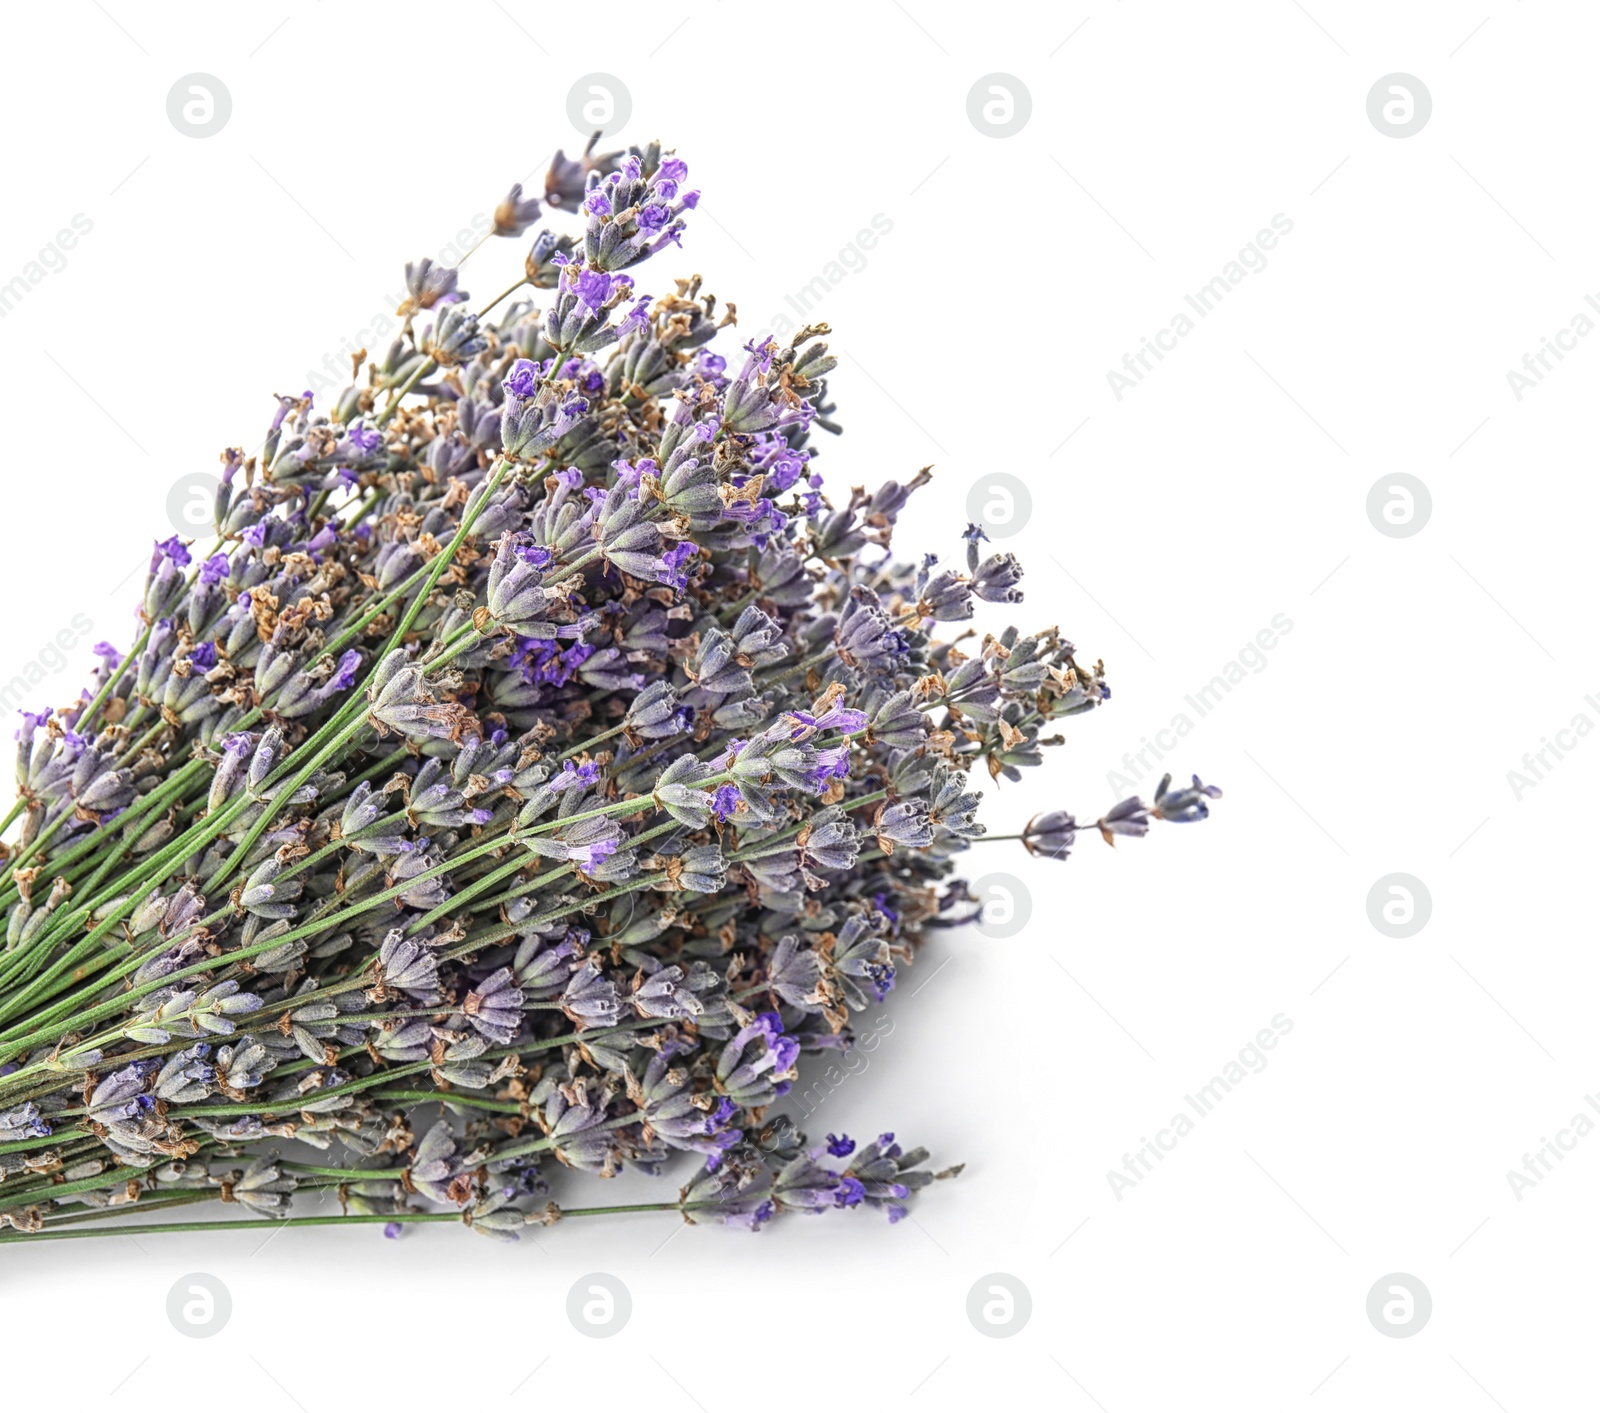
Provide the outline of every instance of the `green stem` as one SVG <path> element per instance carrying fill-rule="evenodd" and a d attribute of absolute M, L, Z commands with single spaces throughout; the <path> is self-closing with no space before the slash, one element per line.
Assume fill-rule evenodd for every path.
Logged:
<path fill-rule="evenodd" d="M 529 282 L 525 275 L 492 300 L 479 311 L 477 317 L 481 319 L 488 315 L 491 311 L 507 298 Z"/>
<path fill-rule="evenodd" d="M 48 1229 L 35 1233 L 7 1233 L 0 1236 L 0 1245 L 56 1239 L 73 1239 L 109 1235 L 141 1236 L 181 1232 L 239 1230 L 260 1232 L 286 1228 L 371 1225 L 447 1223 L 470 1225 L 464 1213 L 402 1212 L 390 1214 L 357 1214 L 293 1217 L 277 1220 L 264 1218 L 190 1222 L 148 1223 L 69 1230 Z M 663 1212 L 689 1213 L 718 1206 L 714 1202 L 666 1202 L 560 1209 L 559 1220 L 581 1217 Z"/>
<path fill-rule="evenodd" d="M 384 426 L 397 412 L 401 401 L 423 377 L 436 370 L 438 365 L 430 358 L 424 358 L 417 368 L 410 376 L 394 393 L 377 419 L 377 426 Z"/>

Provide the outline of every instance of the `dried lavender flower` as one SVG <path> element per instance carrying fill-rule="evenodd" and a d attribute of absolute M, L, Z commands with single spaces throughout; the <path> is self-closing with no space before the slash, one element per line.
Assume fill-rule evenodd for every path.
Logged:
<path fill-rule="evenodd" d="M 962 855 L 1004 839 L 1064 860 L 1079 828 L 1066 810 L 1037 815 L 1018 835 L 985 832 L 979 783 L 1016 781 L 1061 740 L 1052 725 L 1109 702 L 1105 672 L 1055 631 L 949 629 L 1022 599 L 1022 565 L 966 528 L 963 568 L 893 552 L 894 534 L 930 467 L 826 500 L 819 436 L 836 432 L 825 325 L 738 345 L 730 306 L 667 269 L 700 201 L 683 158 L 656 143 L 602 154 L 592 139 L 576 160 L 557 153 L 539 199 L 511 186 L 485 236 L 531 237 L 518 286 L 480 310 L 468 306 L 459 268 L 409 263 L 401 333 L 342 390 L 273 396 L 258 454 L 226 449 L 211 533 L 155 542 L 130 643 L 97 645 L 90 686 L 64 708 L 23 712 L 16 736 L 14 839 L 0 851 L 0 1241 L 48 1239 L 63 1217 L 91 1215 L 108 1230 L 143 1202 L 215 1198 L 247 1221 L 288 1216 L 298 1193 L 337 1190 L 352 1222 L 457 1221 L 503 1241 L 561 1217 L 549 1187 L 694 1162 L 673 1203 L 687 1219 L 757 1229 L 778 1215 L 869 1208 L 897 1221 L 936 1175 L 888 1134 L 858 1150 L 846 1136 L 817 1145 L 771 1110 L 816 1056 L 852 1046 L 851 1018 L 883 1003 L 933 927 L 969 916 Z M 1168 780 L 1094 822 L 1108 842 L 1206 818 L 1217 787 Z M 286 1138 L 321 1151 L 314 1168 L 273 1155 Z"/>

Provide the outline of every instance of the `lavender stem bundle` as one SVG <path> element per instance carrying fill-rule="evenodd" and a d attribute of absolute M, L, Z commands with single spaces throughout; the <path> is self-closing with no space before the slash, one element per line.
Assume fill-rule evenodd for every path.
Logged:
<path fill-rule="evenodd" d="M 354 355 L 350 382 L 324 410 L 313 395 L 282 396 L 259 452 L 225 451 L 212 536 L 155 545 L 130 650 L 100 644 L 93 682 L 68 708 L 22 713 L 12 842 L 0 846 L 0 1242 L 256 1224 L 462 1223 L 497 1238 L 570 1216 L 665 1210 L 755 1229 L 777 1214 L 867 1206 L 898 1220 L 936 1173 L 892 1136 L 811 1142 L 775 1109 L 806 1059 L 850 1047 L 852 1015 L 882 1003 L 930 928 L 973 921 L 978 903 L 952 870 L 983 833 L 972 773 L 1014 781 L 1060 738 L 1043 732 L 1108 700 L 1104 676 L 1056 632 L 975 634 L 974 602 L 1019 603 L 1021 566 L 967 527 L 964 570 L 891 554 L 896 519 L 929 471 L 837 498 L 824 493 L 813 435 L 833 432 L 826 324 L 718 354 L 736 318 L 693 278 L 653 296 L 637 283 L 640 267 L 678 244 L 698 202 L 683 161 L 656 145 L 598 154 L 593 141 L 577 160 L 558 153 L 540 202 L 515 188 L 495 212 L 494 236 L 521 238 L 548 209 L 581 229 L 537 227 L 520 282 L 475 313 L 456 269 L 408 264 L 403 329 L 382 358 Z M 1205 817 L 1216 787 L 1166 781 L 1151 802 L 1125 800 L 1093 824 L 1107 841 Z M 630 1206 L 549 1200 L 560 1167 L 603 1177 L 680 1168 L 677 1197 Z M 1056 810 L 1005 839 L 1065 860 L 1080 825 Z M 295 1215 L 295 1193 L 335 1191 L 341 1214 Z M 168 1212 L 220 1201 L 221 1218 Z"/>

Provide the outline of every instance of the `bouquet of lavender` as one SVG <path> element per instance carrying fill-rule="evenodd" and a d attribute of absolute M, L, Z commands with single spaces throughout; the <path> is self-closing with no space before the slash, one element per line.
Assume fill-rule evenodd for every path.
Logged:
<path fill-rule="evenodd" d="M 351 384 L 322 411 L 309 395 L 282 398 L 257 455 L 225 451 L 212 543 L 157 543 L 128 653 L 101 644 L 95 681 L 69 708 L 24 714 L 0 885 L 0 1241 L 249 1223 L 461 1222 L 494 1237 L 579 1214 L 666 1209 L 756 1229 L 777 1213 L 871 1206 L 894 1218 L 935 1175 L 888 1134 L 862 1147 L 834 1134 L 817 1146 L 772 1110 L 804 1060 L 850 1046 L 852 1015 L 883 1002 L 929 926 L 971 921 L 976 902 L 950 872 L 982 832 L 971 772 L 1010 779 L 1040 761 L 1048 723 L 1097 708 L 1110 691 L 1058 633 L 937 636 L 985 602 L 1019 602 L 1020 565 L 967 528 L 965 571 L 890 556 L 895 519 L 928 472 L 830 500 L 815 467 L 814 432 L 833 431 L 825 324 L 744 346 L 730 364 L 711 345 L 736 319 L 693 278 L 654 298 L 635 281 L 645 263 L 677 243 L 698 201 L 683 161 L 655 145 L 599 155 L 556 156 L 543 204 L 582 219 L 576 233 L 536 232 L 520 283 L 474 314 L 454 268 L 408 265 L 404 328 L 381 359 L 354 356 Z M 673 1199 L 627 1208 L 548 1202 L 551 1163 L 597 1176 L 664 1170 L 681 1151 L 697 1166 Z M 1216 788 L 1195 783 L 1122 803 L 1094 824 L 1107 840 L 1205 816 Z M 1054 811 L 1014 836 L 1033 853 L 1066 859 L 1079 825 Z M 126 1219 L 212 1201 L 246 1209 L 233 1219 L 130 1226 Z M 516 187 L 497 210 L 493 235 L 521 237 L 541 206 Z M 294 1192 L 334 1188 L 343 1215 L 291 1216 Z M 274 1144 L 310 1145 L 290 1162 Z"/>

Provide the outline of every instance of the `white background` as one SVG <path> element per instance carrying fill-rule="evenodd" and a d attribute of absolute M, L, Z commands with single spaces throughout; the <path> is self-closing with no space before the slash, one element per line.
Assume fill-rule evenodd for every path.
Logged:
<path fill-rule="evenodd" d="M 141 565 L 173 484 L 263 434 L 272 401 L 391 308 L 403 260 L 436 253 L 519 178 L 537 189 L 577 78 L 604 69 L 632 92 L 628 139 L 675 144 L 706 196 L 681 253 L 648 266 L 647 291 L 699 270 L 753 333 L 881 212 L 894 228 L 821 305 L 843 363 L 832 384 L 848 431 L 823 462 L 834 487 L 936 469 L 902 526 L 900 548 L 955 553 L 969 486 L 1004 470 L 1031 488 L 1025 626 L 1058 622 L 1116 689 L 1028 784 L 989 792 L 985 818 L 1000 832 L 1053 805 L 1093 818 L 1118 795 L 1107 776 L 1280 613 L 1294 628 L 1183 742 L 1172 763 L 1227 789 L 1210 822 L 1049 863 L 983 844 L 972 872 L 1009 871 L 1032 894 L 1031 924 L 1014 939 L 940 935 L 893 999 L 894 1032 L 812 1125 L 867 1136 L 885 1127 L 966 1168 L 893 1229 L 874 1214 L 780 1221 L 757 1238 L 661 1216 L 560 1226 L 512 1249 L 443 1227 L 384 1242 L 373 1229 L 9 1246 L 0 1260 L 0 1333 L 9 1398 L 154 1410 L 178 1399 L 319 1412 L 408 1391 L 378 1370 L 408 1370 L 463 1407 L 526 1408 L 579 1399 L 721 1413 L 777 1396 L 935 1409 L 1035 1396 L 1064 1409 L 1568 1408 L 1591 1402 L 1598 1134 L 1518 1200 L 1505 1176 L 1600 1091 L 1590 874 L 1600 743 L 1588 738 L 1518 800 L 1506 775 L 1600 691 L 1592 628 L 1593 392 L 1600 338 L 1585 339 L 1519 402 L 1505 376 L 1600 291 L 1600 215 L 1593 178 L 1595 12 L 1578 4 L 892 4 L 814 11 L 767 5 L 308 4 L 156 5 L 74 0 L 7 13 L 5 283 L 80 212 L 94 228 L 0 323 L 0 382 L 9 397 L 0 681 L 24 670 L 78 613 L 94 630 L 29 703 L 60 705 L 83 683 L 95 638 L 127 643 Z M 1106 1176 L 1279 1013 L 1294 1025 L 1269 1058 L 1120 1202 Z M 1280 212 L 1294 227 L 1255 272 L 1120 402 L 1106 378 Z M 566 1321 L 566 1291 L 590 1270 L 625 1281 L 634 1315 L 615 1340 L 594 1345 Z M 224 1281 L 234 1313 L 215 1339 L 186 1341 L 166 1321 L 167 1290 L 190 1271 Z M 967 1291 L 991 1271 L 1025 1283 L 1033 1317 L 1014 1339 L 982 1339 L 966 1318 Z M 1431 1290 L 1433 1318 L 1413 1339 L 1383 1338 L 1364 1313 L 1368 1288 L 1398 1271 Z M 1402 470 L 1432 490 L 1432 519 L 1414 538 L 1385 538 L 1366 518 L 1368 488 Z M 234 108 L 220 134 L 194 141 L 167 121 L 168 88 L 197 70 L 222 79 Z M 1428 926 L 1396 941 L 1368 922 L 1367 891 L 1393 871 L 1421 878 L 1433 898 Z M 1428 126 L 1399 141 L 1368 121 L 1367 91 L 1392 72 L 1417 75 L 1433 95 Z M 1022 80 L 1033 114 L 1017 136 L 988 138 L 967 119 L 968 89 L 994 71 Z M 526 242 L 495 241 L 466 264 L 462 284 L 487 297 L 515 278 Z"/>

